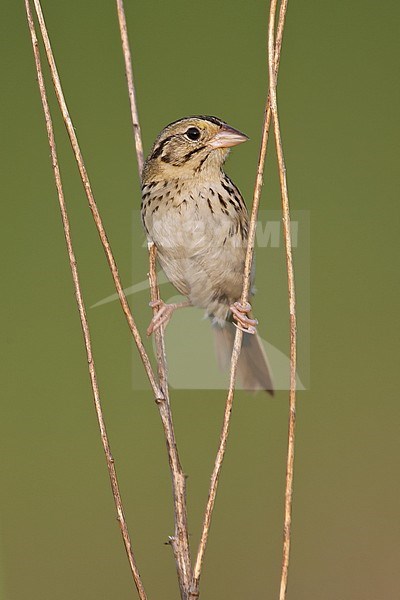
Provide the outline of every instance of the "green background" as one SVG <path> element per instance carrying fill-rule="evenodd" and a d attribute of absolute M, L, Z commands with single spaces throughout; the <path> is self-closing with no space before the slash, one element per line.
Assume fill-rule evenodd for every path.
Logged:
<path fill-rule="evenodd" d="M 307 264 L 297 264 L 300 360 L 310 372 L 309 390 L 299 394 L 293 535 L 288 600 L 375 600 L 400 598 L 398 333 L 398 128 L 399 84 L 396 64 L 400 8 L 397 1 L 290 2 L 279 79 L 279 99 L 292 209 L 310 212 L 310 290 Z M 3 3 L 0 38 L 2 69 L 1 163 L 2 167 L 2 264 L 1 573 L 0 597 L 6 600 L 135 598 L 115 515 L 92 403 L 84 353 L 56 197 L 23 2 Z M 253 185 L 266 87 L 267 2 L 211 1 L 127 2 L 126 6 L 145 151 L 164 124 L 188 114 L 216 114 L 248 134 L 252 141 L 233 151 L 227 169 L 250 202 Z M 103 219 L 126 287 L 145 278 L 148 264 L 142 238 L 132 237 L 132 211 L 139 207 L 138 183 L 114 1 L 74 0 L 55 2 L 44 0 L 43 7 L 68 102 Z M 274 399 L 237 393 L 228 445 L 201 583 L 202 598 L 277 599 L 280 574 L 288 393 L 280 390 Z M 171 549 L 163 543 L 174 530 L 170 483 L 160 419 L 149 389 L 137 390 L 131 381 L 138 359 L 118 303 L 112 302 L 88 311 L 103 405 L 137 559 L 149 598 L 177 599 L 178 593 Z M 191 543 L 195 550 L 224 408 L 223 391 L 172 390 L 172 402 L 179 448 L 187 479 Z M 115 293 L 59 115 L 54 109 L 58 148 L 84 295 L 88 307 Z M 256 310 L 263 335 L 287 351 L 287 307 L 283 253 L 270 253 L 269 264 L 258 263 Z M 270 149 L 262 207 L 278 211 L 280 204 L 274 153 Z M 131 297 L 133 310 L 143 332 L 150 317 L 146 291 Z"/>

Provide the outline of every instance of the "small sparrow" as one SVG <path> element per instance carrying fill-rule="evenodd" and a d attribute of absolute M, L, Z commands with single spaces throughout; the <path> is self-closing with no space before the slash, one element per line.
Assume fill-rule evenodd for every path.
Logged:
<path fill-rule="evenodd" d="M 204 308 L 211 320 L 215 336 L 218 361 L 221 367 L 228 366 L 231 357 L 235 331 L 233 324 L 245 331 L 238 366 L 238 375 L 243 387 L 249 390 L 265 390 L 273 394 L 273 386 L 267 359 L 256 332 L 257 321 L 250 316 L 251 305 L 240 305 L 249 222 L 247 209 L 240 192 L 223 170 L 223 165 L 231 147 L 246 141 L 249 137 L 213 116 L 196 116 L 181 119 L 170 124 L 158 136 L 144 165 L 142 176 L 142 220 L 149 242 L 155 244 L 160 264 L 169 280 L 181 294 L 187 297 L 187 302 L 168 304 L 161 301 L 150 305 L 159 309 L 147 330 L 148 336 L 161 325 L 165 325 L 176 308 L 190 306 Z"/>

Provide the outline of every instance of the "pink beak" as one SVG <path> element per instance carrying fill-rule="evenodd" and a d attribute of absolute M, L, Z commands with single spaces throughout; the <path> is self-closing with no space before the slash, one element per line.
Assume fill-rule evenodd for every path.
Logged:
<path fill-rule="evenodd" d="M 233 128 L 227 125 L 223 125 L 219 132 L 215 135 L 209 140 L 208 145 L 214 148 L 228 148 L 237 145 L 246 141 L 249 139 L 248 136 Z"/>

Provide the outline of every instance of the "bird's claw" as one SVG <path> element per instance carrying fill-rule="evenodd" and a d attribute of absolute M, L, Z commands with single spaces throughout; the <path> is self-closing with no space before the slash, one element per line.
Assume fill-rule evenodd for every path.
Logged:
<path fill-rule="evenodd" d="M 248 317 L 248 313 L 251 311 L 251 307 L 250 303 L 243 304 L 239 302 L 235 302 L 230 308 L 234 318 L 238 322 L 234 323 L 237 328 L 246 333 L 253 334 L 253 336 L 256 332 L 256 327 L 258 324 L 258 320 Z"/>
<path fill-rule="evenodd" d="M 168 324 L 172 314 L 176 307 L 176 305 L 172 304 L 166 304 L 163 300 L 159 299 L 158 300 L 152 301 L 148 304 L 152 308 L 158 308 L 158 310 L 152 319 L 146 331 L 148 337 L 156 330 L 161 326 Z"/>
<path fill-rule="evenodd" d="M 173 312 L 178 308 L 188 306 L 191 304 L 188 302 L 174 303 L 166 304 L 162 299 L 158 299 L 149 303 L 150 308 L 158 308 L 158 310 L 152 319 L 148 327 L 146 332 L 148 336 L 149 336 L 162 325 L 167 325 L 171 317 Z"/>

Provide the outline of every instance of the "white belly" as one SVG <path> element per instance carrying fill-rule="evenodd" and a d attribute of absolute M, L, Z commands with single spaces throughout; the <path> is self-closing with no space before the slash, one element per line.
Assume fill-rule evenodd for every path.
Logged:
<path fill-rule="evenodd" d="M 219 210 L 212 211 L 201 196 L 197 201 L 192 199 L 177 206 L 171 205 L 165 209 L 160 208 L 146 222 L 150 238 L 157 246 L 160 263 L 167 277 L 180 293 L 188 297 L 192 305 L 204 308 L 218 320 L 225 320 L 229 311 L 229 306 L 241 296 L 244 262 L 246 246 L 236 228 L 237 213 L 225 215 Z"/>

